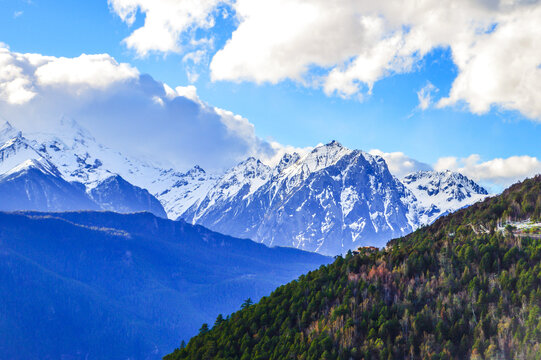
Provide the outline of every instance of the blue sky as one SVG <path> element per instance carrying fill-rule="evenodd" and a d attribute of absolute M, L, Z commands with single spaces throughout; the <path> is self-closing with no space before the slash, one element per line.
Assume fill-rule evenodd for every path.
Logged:
<path fill-rule="evenodd" d="M 355 82 L 361 89 L 344 94 L 345 86 L 329 93 L 321 82 L 335 67 L 342 71 L 355 62 L 357 54 L 339 59 L 307 59 L 308 70 L 299 74 L 292 70 L 287 76 L 259 74 L 242 70 L 238 77 L 227 71 L 213 76 L 226 80 L 213 80 L 210 65 L 216 53 L 225 48 L 234 31 L 241 31 L 248 21 L 235 16 L 235 6 L 217 2 L 209 16 L 213 18 L 214 26 L 191 24 L 189 31 L 181 30 L 177 40 L 181 50 L 142 50 L 123 41 L 136 30 L 145 26 L 145 16 L 150 16 L 137 1 L 133 1 L 135 20 L 131 25 L 114 11 L 113 0 L 109 5 L 106 0 L 84 1 L 0 0 L 0 41 L 7 45 L 12 53 L 37 53 L 49 56 L 74 58 L 84 54 L 108 54 L 120 63 L 128 63 L 140 72 L 172 87 L 194 85 L 198 96 L 204 103 L 239 114 L 255 126 L 255 133 L 258 138 L 296 147 L 308 147 L 335 139 L 349 147 L 366 150 L 379 149 L 385 153 L 400 152 L 407 158 L 434 165 L 442 158 L 453 157 L 455 169 L 463 168 L 473 178 L 476 170 L 490 172 L 483 164 L 497 158 L 506 159 L 516 156 L 527 156 L 530 166 L 505 180 L 499 175 L 478 175 L 477 179 L 488 184 L 501 184 L 538 172 L 536 160 L 541 158 L 541 120 L 536 114 L 537 109 L 513 98 L 507 99 L 501 91 L 489 99 L 490 111 L 479 111 L 472 108 L 483 102 L 460 95 L 450 106 L 436 107 L 438 100 L 449 96 L 454 82 L 459 74 L 469 71 L 464 64 L 461 70 L 452 55 L 459 47 L 454 39 L 449 39 L 449 46 L 439 39 L 434 46 L 422 47 L 407 55 L 404 59 L 415 59 L 413 65 L 394 67 L 383 75 L 356 75 Z M 418 92 L 428 84 L 433 84 L 432 99 L 426 109 L 419 108 Z M 202 49 L 205 58 L 197 65 L 183 60 L 186 54 Z M 481 156 L 469 169 L 461 160 L 473 154 Z M 189 45 L 192 39 L 212 39 L 212 46 Z M 532 97 L 541 104 L 539 86 L 529 89 Z M 374 43 L 374 47 L 398 32 L 396 28 Z M 498 14 L 492 12 L 487 23 L 497 24 Z M 407 29 L 403 35 L 403 44 L 408 44 L 408 35 L 414 31 Z M 540 55 L 528 49 L 518 49 L 534 57 Z M 197 73 L 197 80 L 189 79 L 188 71 Z M 246 53 L 230 54 L 229 61 Z M 511 9 L 520 17 L 524 9 Z M 498 26 L 493 26 L 487 33 L 500 31 Z M 465 86 L 476 87 L 474 80 Z M 264 73 L 264 60 L 254 57 L 255 61 L 262 61 Z M 467 88 L 462 94 L 473 93 Z M 247 65 L 239 61 L 239 67 Z M 489 73 L 490 79 L 497 77 Z M 368 76 L 368 83 L 362 81 Z"/>

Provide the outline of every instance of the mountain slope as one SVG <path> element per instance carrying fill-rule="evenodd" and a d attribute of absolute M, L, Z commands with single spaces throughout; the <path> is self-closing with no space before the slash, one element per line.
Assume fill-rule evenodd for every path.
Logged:
<path fill-rule="evenodd" d="M 86 194 L 84 187 L 80 184 L 69 183 L 62 178 L 55 167 L 44 159 L 38 160 L 31 159 L 22 163 L 0 176 L 0 210 L 4 211 L 23 210 L 58 211 L 76 210 L 80 209 L 97 210 L 101 208 Z"/>
<path fill-rule="evenodd" d="M 162 217 L 167 216 L 160 202 L 145 190 L 129 183 L 119 176 L 103 168 L 101 160 L 92 158 L 87 152 L 82 158 L 80 146 L 83 150 L 95 140 L 82 130 L 76 130 L 71 148 L 54 136 L 52 140 L 40 142 L 28 139 L 12 127 L 8 122 L 0 130 L 0 140 L 6 140 L 0 147 L 0 192 L 4 201 L 0 206 L 1 210 L 30 210 L 53 211 L 86 210 L 108 210 L 126 213 L 144 211 L 148 211 Z M 62 136 L 70 137 L 70 130 Z M 54 164 L 59 164 L 64 173 Z M 43 139 L 48 137 L 40 134 Z M 69 128 L 72 132 L 77 129 Z"/>
<path fill-rule="evenodd" d="M 174 219 L 178 218 L 190 207 L 202 200 L 217 180 L 217 176 L 208 173 L 200 167 L 196 165 L 194 167 L 185 172 L 178 172 L 171 169 L 162 171 L 157 178 L 153 179 L 148 188 L 160 201 L 167 213 L 169 218 Z"/>
<path fill-rule="evenodd" d="M 437 217 L 473 203 L 486 196 L 486 191 L 460 174 L 445 172 L 426 172 L 413 174 L 400 181 L 390 173 L 383 159 L 358 150 L 347 149 L 335 141 L 318 147 L 303 156 L 295 153 L 284 155 L 279 164 L 271 167 L 254 158 L 249 158 L 219 177 L 196 166 L 184 172 L 164 168 L 142 160 L 131 158 L 102 145 L 74 121 L 63 119 L 57 129 L 50 133 L 35 133 L 23 134 L 6 123 L 0 130 L 0 141 L 6 140 L 4 146 L 0 146 L 0 174 L 29 159 L 45 160 L 54 165 L 68 182 L 81 182 L 103 209 L 126 212 L 145 210 L 164 216 L 156 201 L 142 193 L 146 190 L 160 202 L 168 217 L 175 219 L 181 218 L 233 236 L 250 238 L 268 245 L 288 246 L 329 255 L 344 254 L 347 250 L 363 245 L 381 246 L 392 237 L 404 235 L 419 227 L 433 222 Z M 122 196 L 113 196 L 114 192 L 106 190 L 106 186 L 124 191 Z M 136 204 L 128 200 L 129 196 L 139 199 Z M 120 187 L 119 178 L 125 180 Z"/>
<path fill-rule="evenodd" d="M 317 148 L 303 157 L 296 154 L 287 154 L 277 166 L 273 169 L 254 159 L 249 159 L 226 173 L 202 201 L 193 206 L 182 216 L 186 221 L 201 224 L 214 230 L 240 237 L 248 237 L 272 246 L 286 246 L 333 255 L 343 253 L 352 248 L 366 244 L 383 245 L 388 239 L 411 232 L 418 222 L 407 204 L 407 198 L 412 196 L 398 180 L 391 175 L 383 159 L 358 150 L 348 150 L 335 141 Z"/>
<path fill-rule="evenodd" d="M 435 171 L 421 171 L 410 174 L 404 177 L 401 181 L 414 195 L 418 204 L 418 210 L 421 224 L 426 225 L 430 224 L 440 216 L 450 213 L 484 199 L 489 194 L 486 190 L 465 176 L 459 173 L 448 171 L 439 172 Z"/>
<path fill-rule="evenodd" d="M 7 122 L 0 126 L 0 144 L 6 144 L 0 147 L 0 174 L 29 159 L 43 158 L 55 165 L 65 180 L 69 182 L 78 182 L 84 184 L 87 189 L 91 189 L 110 178 L 118 175 L 131 184 L 142 189 L 146 189 L 161 202 L 169 217 L 175 219 L 187 209 L 204 196 L 217 177 L 196 166 L 185 172 L 164 168 L 152 163 L 125 155 L 99 143 L 88 131 L 80 126 L 76 121 L 63 118 L 56 127 L 48 132 L 33 132 L 23 134 Z M 16 150 L 19 155 L 14 157 L 2 148 L 13 148 L 13 138 L 19 138 L 21 144 Z M 23 148 L 29 151 L 23 152 Z"/>
<path fill-rule="evenodd" d="M 303 157 L 296 153 L 284 155 L 279 164 L 272 168 L 253 158 L 249 158 L 228 171 L 210 189 L 202 200 L 196 202 L 180 216 L 188 222 L 201 224 L 214 230 L 239 237 L 247 237 L 269 245 L 288 246 L 329 255 L 343 254 L 348 250 L 364 245 L 383 246 L 390 238 L 406 235 L 420 226 L 430 224 L 438 217 L 474 203 L 486 197 L 487 191 L 459 173 L 427 171 L 412 174 L 400 181 L 390 173 L 383 158 L 360 151 L 347 149 L 337 142 L 333 142 L 317 147 Z"/>
<path fill-rule="evenodd" d="M 114 211 L 122 213 L 141 212 L 147 211 L 159 217 L 166 218 L 167 216 L 160 202 L 147 191 L 131 184 L 118 175 L 114 175 L 102 181 L 101 181 L 93 188 L 89 192 L 92 198 L 103 210 Z"/>
<path fill-rule="evenodd" d="M 292 249 L 270 248 L 260 244 L 215 233 L 202 227 L 158 218 L 148 213 L 122 214 L 99 212 L 27 213 L 0 213 L 0 335 L 0 354 L 7 359 L 157 359 L 173 349 L 178 342 L 195 334 L 201 323 L 214 319 L 218 313 L 228 313 L 238 308 L 245 298 L 258 299 L 276 287 L 331 260 L 322 256 Z"/>
<path fill-rule="evenodd" d="M 218 319 L 211 331 L 205 328 L 183 348 L 179 348 L 164 359 L 236 358 L 241 359 L 531 359 L 537 359 L 541 351 L 541 238 L 536 235 L 524 234 L 517 235 L 501 227 L 503 222 L 524 220 L 541 221 L 541 174 L 534 178 L 512 186 L 502 194 L 440 218 L 430 226 L 422 228 L 407 236 L 391 241 L 385 249 L 363 248 L 359 254 L 349 254 L 278 289 L 258 303 L 233 314 L 225 320 Z"/>
<path fill-rule="evenodd" d="M 0 146 L 0 174 L 3 174 L 28 160 L 35 160 L 42 163 L 48 162 L 45 158 L 43 158 L 22 136 L 20 132 L 14 137 L 9 139 Z"/>
<path fill-rule="evenodd" d="M 340 254 L 362 245 L 382 246 L 391 238 L 407 234 L 419 227 L 433 222 L 437 217 L 471 204 L 484 198 L 487 194 L 485 190 L 458 173 L 444 172 L 420 172 L 406 177 L 403 184 L 390 173 L 383 159 L 358 150 L 350 150 L 335 141 L 316 148 L 304 156 L 296 154 L 286 154 L 277 166 L 270 168 L 252 157 L 227 172 L 210 190 L 203 200 L 195 203 L 181 217 L 189 222 L 201 224 L 217 231 L 240 237 L 248 237 L 269 245 L 289 246 L 330 255 Z"/>

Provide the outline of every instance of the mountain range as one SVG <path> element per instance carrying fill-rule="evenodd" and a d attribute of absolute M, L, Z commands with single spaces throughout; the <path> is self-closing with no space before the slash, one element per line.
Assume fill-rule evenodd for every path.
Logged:
<path fill-rule="evenodd" d="M 240 237 L 247 237 L 271 246 L 290 246 L 329 255 L 344 254 L 347 250 L 367 245 L 384 246 L 389 239 L 405 235 L 420 227 L 431 223 L 438 217 L 483 199 L 488 195 L 487 191 L 461 174 L 448 171 L 441 172 L 427 171 L 410 174 L 401 181 L 391 174 L 383 158 L 358 150 L 351 150 L 334 141 L 328 144 L 317 147 L 304 156 L 294 153 L 285 155 L 275 167 L 271 167 L 254 158 L 250 158 L 228 171 L 214 184 L 203 199 L 195 203 L 181 216 L 188 222 L 201 224 L 216 231 Z"/>
<path fill-rule="evenodd" d="M 328 257 L 289 248 L 269 248 L 262 244 L 218 234 L 201 226 L 160 218 L 149 213 L 123 214 L 102 211 L 92 212 L 37 213 L 31 212 L 0 213 L 0 358 L 5 359 L 157 359 L 170 352 L 183 340 L 195 335 L 201 323 L 213 321 L 220 313 L 226 314 L 238 309 L 249 296 L 255 301 L 275 288 L 331 261 Z"/>
<path fill-rule="evenodd" d="M 383 158 L 358 150 L 349 150 L 336 141 L 315 148 L 306 154 L 286 153 L 276 165 L 270 166 L 254 158 L 248 158 L 222 174 L 209 173 L 197 165 L 184 172 L 160 166 L 124 155 L 98 143 L 96 139 L 74 121 L 64 119 L 54 133 L 35 133 L 23 134 L 6 122 L 0 131 L 0 194 L 11 194 L 0 209 L 54 211 L 83 209 L 116 211 L 124 213 L 148 211 L 158 216 L 179 219 L 237 237 L 247 237 L 271 246 L 287 246 L 329 255 L 343 254 L 350 249 L 365 245 L 383 246 L 389 239 L 407 234 L 421 226 L 432 223 L 437 217 L 474 203 L 487 196 L 486 190 L 459 173 L 426 171 L 411 174 L 400 180 L 392 175 Z"/>

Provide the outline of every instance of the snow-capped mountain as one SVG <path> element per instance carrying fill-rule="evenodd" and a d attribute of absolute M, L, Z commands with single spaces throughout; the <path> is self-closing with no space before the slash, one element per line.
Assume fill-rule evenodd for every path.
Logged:
<path fill-rule="evenodd" d="M 391 174 L 383 158 L 358 150 L 350 150 L 334 141 L 318 147 L 304 156 L 295 153 L 284 155 L 279 164 L 272 168 L 253 158 L 248 159 L 227 172 L 209 191 L 202 201 L 194 203 L 182 216 L 186 221 L 203 225 L 217 231 L 239 237 L 247 237 L 272 246 L 290 246 L 329 255 L 339 254 L 359 246 L 370 245 L 383 246 L 388 240 L 408 233 L 423 225 L 431 223 L 438 217 L 478 201 L 487 196 L 487 191 L 459 173 L 429 171 L 408 175 L 402 182 Z"/>
<path fill-rule="evenodd" d="M 0 174 L 6 174 L 29 159 L 57 172 L 56 176 L 84 191 L 99 208 L 124 212 L 145 210 L 174 219 L 182 218 L 191 223 L 200 224 L 220 232 L 239 237 L 246 237 L 273 246 L 286 246 L 333 255 L 364 245 L 382 246 L 392 238 L 406 234 L 423 225 L 431 223 L 438 217 L 483 199 L 488 194 L 485 190 L 459 173 L 426 171 L 411 174 L 399 180 L 390 173 L 383 158 L 358 150 L 351 150 L 334 141 L 316 148 L 305 155 L 286 153 L 277 165 L 271 167 L 252 157 L 240 163 L 220 176 L 208 173 L 198 166 L 183 172 L 158 166 L 120 153 L 98 143 L 95 138 L 73 121 L 63 120 L 59 128 L 50 133 L 22 133 L 7 123 L 0 127 Z"/>
<path fill-rule="evenodd" d="M 271 174 L 271 168 L 255 158 L 251 157 L 236 166 L 228 171 L 212 186 L 209 189 L 202 199 L 193 205 L 182 214 L 182 218 L 191 218 L 191 222 L 196 223 L 204 223 L 199 221 L 202 216 L 207 216 L 220 217 L 225 216 L 223 210 L 231 208 L 234 203 L 242 203 L 258 190 L 258 188 L 267 182 Z M 216 211 L 216 215 L 208 215 Z"/>
<path fill-rule="evenodd" d="M 0 174 L 4 174 L 28 160 L 33 160 L 44 165 L 45 167 L 50 168 L 51 164 L 44 158 L 29 144 L 27 140 L 23 138 L 21 132 L 13 134 L 15 136 L 7 139 L 0 147 Z"/>
<path fill-rule="evenodd" d="M 402 179 L 403 184 L 414 194 L 417 201 L 419 210 L 419 217 L 421 225 L 428 225 L 441 216 L 470 205 L 487 197 L 488 193 L 485 189 L 463 175 L 459 173 L 447 170 L 439 172 L 435 171 L 421 171 L 409 174 Z"/>
<path fill-rule="evenodd" d="M 91 134 L 72 120 L 62 119 L 58 127 L 52 132 L 27 133 L 23 134 L 33 147 L 46 159 L 55 164 L 66 180 L 80 182 L 91 188 L 111 176 L 118 174 L 128 181 L 139 186 L 137 182 L 146 184 L 157 178 L 162 169 L 140 160 L 131 158 L 109 148 L 97 142 Z"/>
<path fill-rule="evenodd" d="M 146 183 L 148 189 L 161 203 L 165 209 L 169 218 L 176 219 L 180 216 L 191 206 L 195 203 L 202 200 L 217 180 L 217 176 L 208 173 L 196 164 L 193 168 L 183 173 L 172 169 L 160 171 L 157 177 L 151 181 Z M 139 186 L 145 186 L 144 183 Z"/>
<path fill-rule="evenodd" d="M 163 218 L 167 218 L 166 212 L 160 202 L 145 189 L 135 186 L 128 182 L 118 175 L 114 175 L 98 183 L 98 184 L 89 191 L 91 198 L 104 210 L 126 213 L 147 211 Z"/>
<path fill-rule="evenodd" d="M 387 240 L 411 232 L 418 224 L 416 214 L 407 206 L 413 195 L 389 171 L 383 158 L 357 150 L 349 150 L 335 141 L 326 145 L 318 147 L 306 155 L 286 154 L 275 168 L 271 168 L 252 158 L 245 161 L 229 171 L 220 179 L 201 202 L 191 207 L 183 216 L 186 221 L 203 225 L 217 231 L 240 237 L 247 237 L 271 246 L 290 246 L 305 250 L 334 255 L 362 245 L 384 245 Z"/>
<path fill-rule="evenodd" d="M 118 175 L 131 184 L 139 188 L 147 190 L 158 199 L 165 209 L 169 217 L 176 218 L 195 202 L 204 196 L 215 178 L 196 166 L 185 173 L 163 168 L 147 162 L 124 155 L 101 144 L 87 131 L 72 120 L 62 119 L 58 127 L 52 132 L 22 133 L 6 121 L 0 128 L 0 152 L 0 174 L 4 173 L 16 166 L 29 159 L 34 159 L 41 162 L 45 161 L 57 168 L 62 178 L 68 182 L 77 182 L 83 184 L 89 194 L 97 186 Z M 155 211 L 156 215 L 162 216 L 163 211 Z M 105 209 L 112 209 L 106 205 Z M 141 208 L 141 204 L 136 208 Z"/>
<path fill-rule="evenodd" d="M 133 185 L 103 166 L 102 161 L 85 150 L 99 150 L 93 153 L 106 153 L 105 149 L 96 144 L 94 139 L 73 124 L 63 127 L 62 138 L 47 134 L 30 134 L 31 139 L 26 138 L 23 134 L 12 127 L 9 123 L 5 123 L 0 130 L 0 140 L 6 141 L 0 147 L 0 193 L 2 201 L 0 208 L 4 210 L 30 210 L 53 211 L 80 210 L 113 210 L 119 212 L 149 211 L 158 216 L 167 217 L 160 202 L 144 189 Z M 128 160 L 126 168 L 138 170 L 126 172 L 131 175 L 140 173 L 139 169 L 145 169 L 144 166 L 134 166 Z M 122 159 L 121 154 L 113 154 Z"/>
<path fill-rule="evenodd" d="M 45 160 L 28 159 L 14 167 L 0 176 L 0 210 L 5 211 L 19 210 L 60 211 L 85 209 L 94 210 L 99 210 L 100 206 L 93 201 L 86 193 L 83 188 L 74 183 L 70 183 L 64 180 L 54 166 Z"/>

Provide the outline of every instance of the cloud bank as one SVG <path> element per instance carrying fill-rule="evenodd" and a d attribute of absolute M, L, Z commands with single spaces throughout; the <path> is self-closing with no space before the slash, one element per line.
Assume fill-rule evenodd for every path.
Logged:
<path fill-rule="evenodd" d="M 374 83 L 385 77 L 415 70 L 421 66 L 424 56 L 435 49 L 449 49 L 459 71 L 449 94 L 442 97 L 436 104 L 441 107 L 465 103 L 471 112 L 482 114 L 494 107 L 509 110 L 515 110 L 534 120 L 541 121 L 541 47 L 537 46 L 541 33 L 541 5 L 539 1 L 503 0 L 460 0 L 452 1 L 424 0 L 420 1 L 392 0 L 382 2 L 349 0 L 232 0 L 228 1 L 210 0 L 199 1 L 181 0 L 109 0 L 110 8 L 131 26 L 138 10 L 146 15 L 144 25 L 134 30 L 124 42 L 143 56 L 152 50 L 166 53 L 180 51 L 184 35 L 192 33 L 195 28 L 209 29 L 213 26 L 217 8 L 224 4 L 230 6 L 239 24 L 225 45 L 215 53 L 210 64 L 211 78 L 215 80 L 266 82 L 275 83 L 289 78 L 307 85 L 321 87 L 326 94 L 361 98 L 371 93 Z"/>
<path fill-rule="evenodd" d="M 119 63 L 108 54 L 84 55 L 73 58 L 54 57 L 37 54 L 24 54 L 13 52 L 5 45 L 0 45 L 0 115 L 24 131 L 48 130 L 64 117 L 72 118 L 88 129 L 101 141 L 112 148 L 132 155 L 145 157 L 181 169 L 198 164 L 207 169 L 220 170 L 231 166 L 249 156 L 271 159 L 281 149 L 281 145 L 265 141 L 257 137 L 253 125 L 246 119 L 229 111 L 213 107 L 200 100 L 194 86 L 172 88 L 143 74 L 129 64 Z"/>
<path fill-rule="evenodd" d="M 440 158 L 434 166 L 435 170 L 443 170 L 448 169 L 460 172 L 476 181 L 485 182 L 497 185 L 501 187 L 506 187 L 514 183 L 541 173 L 541 161 L 535 157 L 527 156 L 513 156 L 506 158 L 498 158 L 485 161 L 481 161 L 481 156 L 474 154 L 464 158 L 450 157 Z"/>
<path fill-rule="evenodd" d="M 452 157 L 443 157 L 438 159 L 435 164 L 431 165 L 418 161 L 401 152 L 384 152 L 378 149 L 374 149 L 369 151 L 372 155 L 377 155 L 383 157 L 387 164 L 391 173 L 400 179 L 411 172 L 432 170 L 441 171 L 450 170 L 462 173 L 471 179 L 484 185 L 490 188 L 491 191 L 500 191 L 514 183 L 541 173 L 541 161 L 535 157 L 525 155 L 521 156 L 513 156 L 506 158 L 499 158 L 483 161 L 478 154 L 473 154 L 465 158 Z"/>

